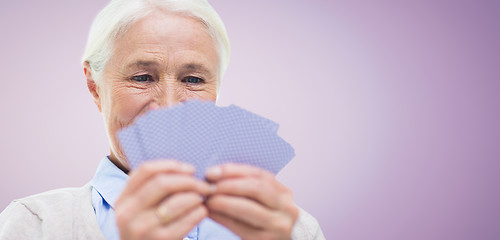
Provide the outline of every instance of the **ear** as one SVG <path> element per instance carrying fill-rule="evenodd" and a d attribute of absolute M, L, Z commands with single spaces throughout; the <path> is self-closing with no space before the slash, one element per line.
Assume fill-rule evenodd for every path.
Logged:
<path fill-rule="evenodd" d="M 96 83 L 93 78 L 92 73 L 90 66 L 88 62 L 86 62 L 83 64 L 83 68 L 85 76 L 87 80 L 87 85 L 88 89 L 91 94 L 93 98 L 94 102 L 98 108 L 101 113 L 101 100 L 99 94 L 99 87 Z"/>

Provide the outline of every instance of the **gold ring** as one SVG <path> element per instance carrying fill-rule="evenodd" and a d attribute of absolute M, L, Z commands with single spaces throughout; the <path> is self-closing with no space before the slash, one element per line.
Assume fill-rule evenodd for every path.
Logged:
<path fill-rule="evenodd" d="M 158 206 L 160 207 L 157 207 L 155 212 L 160 221 L 161 224 L 163 225 L 167 223 L 171 220 L 171 216 L 167 207 L 162 205 Z"/>

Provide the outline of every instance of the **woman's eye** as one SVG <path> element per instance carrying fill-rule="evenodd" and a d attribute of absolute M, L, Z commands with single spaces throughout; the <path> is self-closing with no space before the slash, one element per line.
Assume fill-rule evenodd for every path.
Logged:
<path fill-rule="evenodd" d="M 140 82 L 148 82 L 153 81 L 153 80 L 152 76 L 148 75 L 141 75 L 137 76 L 134 76 L 131 78 L 135 81 Z"/>
<path fill-rule="evenodd" d="M 203 83 L 204 81 L 203 79 L 196 77 L 190 76 L 185 78 L 181 81 L 184 82 L 192 84 L 196 84 Z"/>

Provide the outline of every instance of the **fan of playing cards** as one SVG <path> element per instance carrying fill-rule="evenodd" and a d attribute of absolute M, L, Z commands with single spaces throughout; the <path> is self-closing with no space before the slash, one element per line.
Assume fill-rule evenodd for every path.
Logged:
<path fill-rule="evenodd" d="M 253 165 L 267 170 L 276 174 L 294 157 L 294 148 L 277 135 L 278 124 L 236 106 L 220 107 L 211 102 L 191 101 L 166 109 L 153 110 L 138 118 L 134 124 L 123 129 L 117 134 L 123 150 L 133 169 L 145 161 L 157 159 L 174 159 L 194 165 L 196 169 L 196 177 L 202 179 L 206 168 L 216 165 L 230 162 Z"/>

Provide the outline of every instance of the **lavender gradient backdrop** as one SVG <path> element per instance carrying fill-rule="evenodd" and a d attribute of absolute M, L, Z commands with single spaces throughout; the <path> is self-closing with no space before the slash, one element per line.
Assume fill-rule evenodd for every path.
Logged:
<path fill-rule="evenodd" d="M 296 148 L 297 157 L 277 177 L 294 190 L 296 202 L 319 220 L 327 239 L 500 239 L 500 196 L 498 188 L 500 169 L 500 78 L 500 1 L 298 1 L 272 0 L 237 1 L 211 0 L 227 26 L 232 45 L 232 60 L 224 81 L 219 102 L 222 106 L 233 103 L 281 123 L 280 134 Z M 101 0 L 75 1 L 2 1 L 0 9 L 0 50 L 1 90 L 0 146 L 2 166 L 0 170 L 0 205 L 2 209 L 13 199 L 56 188 L 82 185 L 91 179 L 100 159 L 109 152 L 101 118 L 88 93 L 79 60 L 82 55 L 91 21 L 106 2 Z"/>

